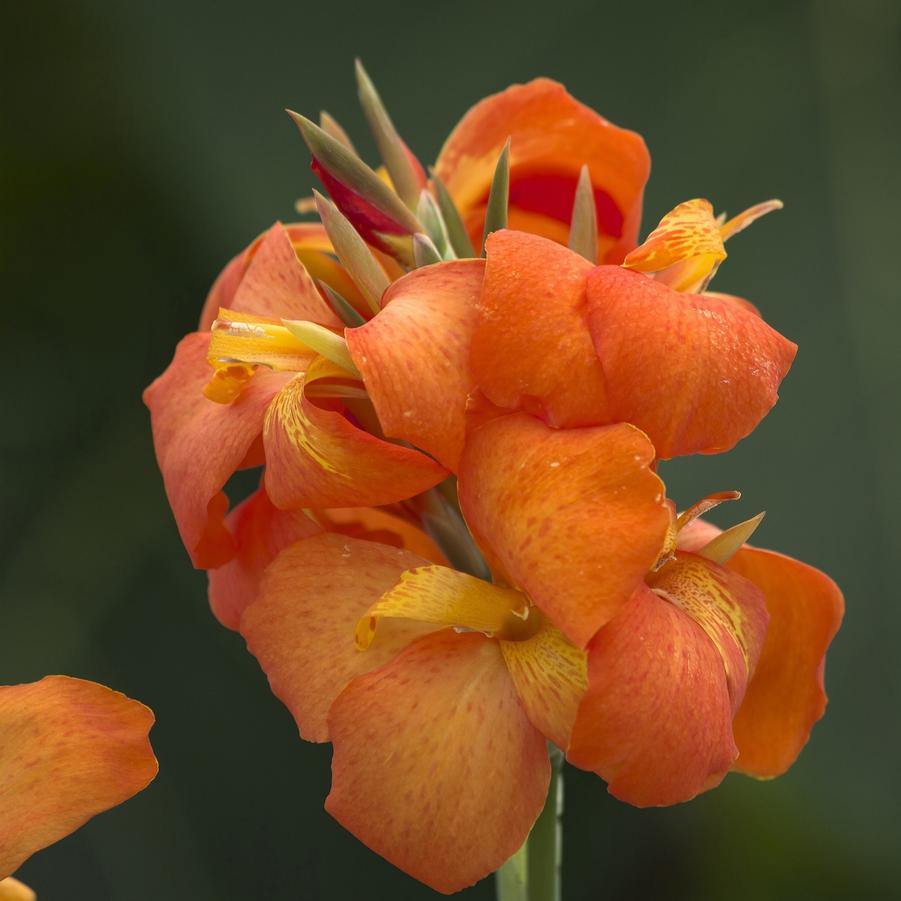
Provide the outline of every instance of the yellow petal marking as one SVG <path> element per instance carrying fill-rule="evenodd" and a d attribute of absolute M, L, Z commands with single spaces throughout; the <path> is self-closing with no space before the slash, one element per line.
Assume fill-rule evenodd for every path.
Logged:
<path fill-rule="evenodd" d="M 359 650 L 365 650 L 372 642 L 380 619 L 384 617 L 399 618 L 481 632 L 492 636 L 517 638 L 530 626 L 533 633 L 540 627 L 541 617 L 536 608 L 530 607 L 527 597 L 517 590 L 499 587 L 459 571 L 437 565 L 421 567 L 404 572 L 399 583 L 383 595 L 358 622 L 355 631 L 355 640 Z"/>

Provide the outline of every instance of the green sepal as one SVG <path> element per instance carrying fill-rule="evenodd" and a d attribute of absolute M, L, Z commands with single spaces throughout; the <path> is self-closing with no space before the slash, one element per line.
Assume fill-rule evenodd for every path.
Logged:
<path fill-rule="evenodd" d="M 582 256 L 593 264 L 597 263 L 598 235 L 597 214 L 592 183 L 587 165 L 583 165 L 579 177 L 576 190 L 568 242 L 569 248 Z"/>
<path fill-rule="evenodd" d="M 508 138 L 498 160 L 490 189 L 486 212 L 481 255 L 485 257 L 485 243 L 490 233 L 506 227 L 508 220 L 510 138 Z"/>
<path fill-rule="evenodd" d="M 336 180 L 412 234 L 422 228 L 413 214 L 404 204 L 397 195 L 375 172 L 338 140 L 308 119 L 295 112 L 288 110 L 313 156 Z"/>
<path fill-rule="evenodd" d="M 382 159 L 397 194 L 406 206 L 411 210 L 415 210 L 418 200 L 420 185 L 417 173 L 408 155 L 405 145 L 397 132 L 389 115 L 375 87 L 358 58 L 355 62 L 355 69 L 359 100 Z"/>
<path fill-rule="evenodd" d="M 380 309 L 380 302 L 382 295 L 390 283 L 389 278 L 375 258 L 366 243 L 349 221 L 334 204 L 317 191 L 313 190 L 318 213 L 334 249 L 340 261 L 361 292 L 371 310 L 376 314 Z"/>
<path fill-rule="evenodd" d="M 321 129 L 327 134 L 339 142 L 353 154 L 359 156 L 349 136 L 345 130 L 335 118 L 330 115 L 326 110 L 320 111 L 320 119 L 319 124 Z"/>
<path fill-rule="evenodd" d="M 425 232 L 432 240 L 442 259 L 455 259 L 456 257 L 450 242 L 446 226 L 440 210 L 433 197 L 427 190 L 422 189 L 417 209 L 417 216 L 422 224 Z"/>
<path fill-rule="evenodd" d="M 447 230 L 449 241 L 457 257 L 470 259 L 476 257 L 476 252 L 467 233 L 458 209 L 442 180 L 432 172 L 432 183 L 434 188 L 438 206 Z"/>
<path fill-rule="evenodd" d="M 336 314 L 347 327 L 356 327 L 365 324 L 366 320 L 349 301 L 327 283 L 319 279 L 318 285 L 325 295 L 328 302 Z"/>
<path fill-rule="evenodd" d="M 442 262 L 442 256 L 429 236 L 423 233 L 418 233 L 413 236 L 413 249 L 415 266 L 418 268 L 440 262 Z"/>

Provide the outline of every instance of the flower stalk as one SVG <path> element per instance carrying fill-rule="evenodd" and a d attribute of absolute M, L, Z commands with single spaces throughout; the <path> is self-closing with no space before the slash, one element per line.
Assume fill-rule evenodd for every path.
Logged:
<path fill-rule="evenodd" d="M 496 873 L 496 888 L 498 901 L 561 901 L 562 829 L 563 797 L 563 753 L 554 746 L 549 746 L 551 765 L 551 777 L 546 802 L 525 843 Z"/>

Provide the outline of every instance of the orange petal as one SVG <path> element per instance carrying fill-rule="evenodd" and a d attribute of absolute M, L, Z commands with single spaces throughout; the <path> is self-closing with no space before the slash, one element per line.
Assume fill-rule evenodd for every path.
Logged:
<path fill-rule="evenodd" d="M 733 712 L 740 706 L 751 674 L 757 665 L 766 632 L 768 617 L 762 593 L 754 583 L 702 557 L 679 550 L 673 559 L 656 572 L 648 575 L 647 582 L 654 593 L 674 604 L 699 624 L 722 655 Z"/>
<path fill-rule="evenodd" d="M 204 397 L 203 391 L 213 372 L 206 360 L 209 334 L 194 333 L 181 340 L 170 367 L 144 391 L 144 401 L 150 410 L 156 454 L 169 500 L 184 544 L 196 568 L 212 568 L 227 562 L 235 553 L 234 539 L 223 524 L 228 501 L 221 489 L 243 462 L 262 431 L 267 407 L 291 375 L 260 370 L 254 375 L 231 404 L 217 403 Z"/>
<path fill-rule="evenodd" d="M 97 814 L 124 802 L 149 784 L 159 769 L 147 736 L 155 718 L 147 707 L 97 683 L 61 676 L 49 676 L 35 683 L 0 687 L 0 879 L 12 873 L 35 852 L 65 837 Z"/>
<path fill-rule="evenodd" d="M 544 738 L 529 722 L 518 700 L 496 642 L 477 635 L 444 631 L 418 640 L 387 665 L 351 682 L 333 705 L 328 724 L 334 746 L 332 765 L 333 784 L 325 808 L 358 839 L 396 866 L 440 892 L 456 892 L 494 871 L 521 846 L 543 805 L 551 773 Z"/>
<path fill-rule="evenodd" d="M 481 239 L 488 193 L 497 159 L 507 138 L 511 138 L 510 182 L 510 221 L 513 225 L 520 216 L 530 216 L 530 228 L 540 229 L 540 234 L 565 242 L 581 165 L 588 164 L 594 190 L 599 226 L 599 259 L 617 264 L 635 244 L 641 215 L 642 192 L 649 173 L 650 161 L 641 136 L 617 127 L 569 95 L 563 86 L 547 79 L 537 79 L 524 85 L 515 85 L 476 104 L 460 121 L 443 147 L 435 167 L 461 211 L 475 247 Z"/>
<path fill-rule="evenodd" d="M 741 754 L 734 768 L 750 775 L 765 778 L 781 775 L 790 767 L 806 743 L 813 725 L 823 716 L 827 701 L 823 678 L 826 652 L 841 623 L 844 611 L 844 601 L 839 587 L 820 570 L 776 552 L 746 545 L 730 559 L 727 567 L 753 582 L 763 591 L 770 620 L 760 659 L 734 723 L 734 733 Z M 680 544 L 697 551 L 721 531 L 709 523 L 696 522 L 680 536 Z"/>
<path fill-rule="evenodd" d="M 342 323 L 319 293 L 310 276 L 296 255 L 287 231 L 281 223 L 275 223 L 262 238 L 237 288 L 229 306 L 234 312 L 245 313 L 272 319 L 296 319 L 309 320 L 325 325 L 339 327 Z"/>
<path fill-rule="evenodd" d="M 529 596 L 575 644 L 582 648 L 600 627 L 618 612 L 658 557 L 671 519 L 661 480 L 649 469 L 655 451 L 643 434 L 629 424 L 557 431 L 524 414 L 513 414 L 490 422 L 471 432 L 462 460 L 458 486 L 462 510 L 473 532 L 497 557 L 515 584 Z"/>
<path fill-rule="evenodd" d="M 353 282 L 335 258 L 333 248 L 321 223 L 293 223 L 281 227 L 286 231 L 297 258 L 312 279 L 325 281 L 359 309 L 366 310 L 366 305 Z M 217 277 L 206 298 L 198 327 L 201 332 L 209 330 L 220 308 L 231 306 L 245 273 L 262 243 L 274 230 L 277 234 L 279 222 L 271 229 L 258 236 L 248 247 L 230 260 Z M 295 276 L 295 272 L 284 256 L 285 272 L 290 274 L 288 280 Z M 308 296 L 308 286 L 303 286 L 303 296 Z"/>
<path fill-rule="evenodd" d="M 844 601 L 839 587 L 822 572 L 801 562 L 775 552 L 747 547 L 732 557 L 728 567 L 758 585 L 765 595 L 770 622 L 761 657 L 733 725 L 735 737 L 740 753 L 735 769 L 759 777 L 772 777 L 785 772 L 794 761 L 807 741 L 813 725 L 825 713 L 826 699 L 823 681 L 825 654 L 840 625 L 844 610 Z"/>
<path fill-rule="evenodd" d="M 266 489 L 275 505 L 285 509 L 372 506 L 391 504 L 420 493 L 441 481 L 448 473 L 441 465 L 418 451 L 384 441 L 360 429 L 340 412 L 320 406 L 304 394 L 304 386 L 333 371 L 330 365 L 320 359 L 310 366 L 305 380 L 297 377 L 281 391 L 267 413 L 264 436 L 267 465 L 265 479 Z"/>
<path fill-rule="evenodd" d="M 375 508 L 342 508 L 316 512 L 315 518 L 328 530 L 352 537 L 407 549 L 418 556 L 436 564 L 445 565 L 447 561 L 443 554 L 428 535 L 422 529 L 408 521 L 383 509 Z"/>
<path fill-rule="evenodd" d="M 589 325 L 606 380 L 609 419 L 632 422 L 645 431 L 662 459 L 693 453 L 715 453 L 727 450 L 752 431 L 778 399 L 777 388 L 790 367 L 797 348 L 757 316 L 737 304 L 713 296 L 680 294 L 650 278 L 616 267 L 598 266 L 588 279 Z"/>
<path fill-rule="evenodd" d="M 296 542 L 277 556 L 264 574 L 256 600 L 244 610 L 239 629 L 268 677 L 273 693 L 288 707 L 297 722 L 302 738 L 319 742 L 328 740 L 327 714 L 332 702 L 352 678 L 390 661 L 402 647 L 433 628 L 400 620 L 385 621 L 374 641 L 365 652 L 357 651 L 353 634 L 358 621 L 375 601 L 398 582 L 403 572 L 427 562 L 403 549 L 337 535 L 323 534 Z"/>
<path fill-rule="evenodd" d="M 577 709 L 587 687 L 587 661 L 585 652 L 576 648 L 545 618 L 540 630 L 530 638 L 523 641 L 501 641 L 500 646 L 509 672 L 521 701 L 531 722 L 549 740 L 562 749 L 568 747 Z"/>
<path fill-rule="evenodd" d="M 567 757 L 574 765 L 599 773 L 614 796 L 638 807 L 667 805 L 685 801 L 720 782 L 738 754 L 732 738 L 730 701 L 721 656 L 701 627 L 679 609 L 641 585 L 618 616 L 600 630 L 588 649 L 588 690 L 579 708 Z"/>
<path fill-rule="evenodd" d="M 4 879 L 0 879 L 0 901 L 36 901 L 37 897 L 33 890 L 21 882 L 11 877 Z"/>
<path fill-rule="evenodd" d="M 303 511 L 281 511 L 272 504 L 264 490 L 261 488 L 230 512 L 225 524 L 233 535 L 237 549 L 237 555 L 224 566 L 208 571 L 210 606 L 218 621 L 230 629 L 237 630 L 243 609 L 255 599 L 263 571 L 281 550 L 299 540 L 320 533 L 323 528 Z"/>
<path fill-rule="evenodd" d="M 464 440 L 467 397 L 474 387 L 467 362 L 485 264 L 480 260 L 463 260 L 434 265 L 413 271 L 392 285 L 383 299 L 383 310 L 366 325 L 345 331 L 348 347 L 371 397 L 385 435 L 407 441 L 430 454 L 451 470 L 457 467 Z"/>
<path fill-rule="evenodd" d="M 552 426 L 567 427 L 607 422 L 603 371 L 595 354 L 586 320 L 586 282 L 592 267 L 583 257 L 548 240 L 524 233 L 505 230 L 493 234 L 488 240 L 485 278 L 479 306 L 479 319 L 472 341 L 471 370 L 484 395 L 496 405 L 510 409 L 520 408 L 547 419 Z"/>

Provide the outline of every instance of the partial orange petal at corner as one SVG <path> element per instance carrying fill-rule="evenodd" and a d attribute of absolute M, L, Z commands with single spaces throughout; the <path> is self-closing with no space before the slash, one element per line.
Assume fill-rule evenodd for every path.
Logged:
<path fill-rule="evenodd" d="M 159 769 L 147 736 L 155 718 L 146 706 L 99 684 L 63 676 L 49 676 L 35 683 L 0 687 L 0 878 L 8 876 L 35 852 L 65 837 L 98 813 L 122 803 L 148 785 Z"/>

